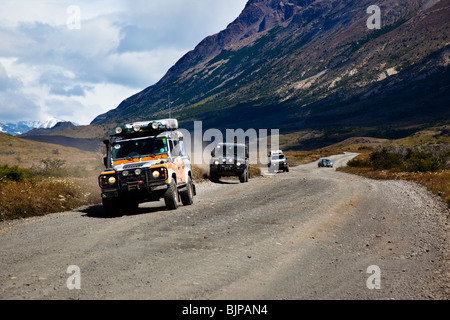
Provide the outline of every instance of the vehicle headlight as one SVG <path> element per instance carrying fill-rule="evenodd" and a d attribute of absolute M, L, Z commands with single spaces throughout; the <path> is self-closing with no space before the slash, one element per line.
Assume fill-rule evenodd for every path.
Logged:
<path fill-rule="evenodd" d="M 214 165 L 219 165 L 219 161 L 217 160 L 215 160 L 214 163 Z"/>
<path fill-rule="evenodd" d="M 240 166 L 241 164 L 242 163 L 238 162 L 237 161 L 236 166 Z"/>
<path fill-rule="evenodd" d="M 116 178 L 114 177 L 109 177 L 108 182 L 110 184 L 115 184 L 116 182 Z"/>
<path fill-rule="evenodd" d="M 129 171 L 127 170 L 126 170 L 122 172 L 123 177 L 124 176 L 128 176 L 129 175 Z"/>
<path fill-rule="evenodd" d="M 135 171 L 135 175 L 140 175 L 142 172 L 142 170 L 140 169 L 136 169 Z"/>
<path fill-rule="evenodd" d="M 117 127 L 115 130 L 116 134 L 118 134 L 122 133 L 122 128 L 121 127 Z"/>
<path fill-rule="evenodd" d="M 155 131 L 156 130 L 159 128 L 159 124 L 155 122 L 153 124 L 152 122 L 152 127 Z"/>
<path fill-rule="evenodd" d="M 229 162 L 232 163 L 233 161 L 233 159 L 229 159 Z"/>
<path fill-rule="evenodd" d="M 140 125 L 134 125 L 133 128 L 134 131 L 136 132 L 140 131 L 141 128 Z"/>
<path fill-rule="evenodd" d="M 152 175 L 154 178 L 158 178 L 160 175 L 159 171 L 155 170 L 156 171 L 153 171 Z"/>

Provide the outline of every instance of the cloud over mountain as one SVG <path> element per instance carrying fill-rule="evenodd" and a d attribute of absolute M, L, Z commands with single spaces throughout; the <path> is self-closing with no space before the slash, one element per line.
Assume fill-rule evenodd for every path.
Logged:
<path fill-rule="evenodd" d="M 74 1 L 38 1 L 21 0 L 13 2 L 0 2 L 0 89 L 0 120 L 6 121 L 25 120 L 34 118 L 45 119 L 50 116 L 61 117 L 70 112 L 60 113 L 65 109 L 72 108 L 73 120 L 80 123 L 88 123 L 98 114 L 109 109 L 128 96 L 144 87 L 157 81 L 166 73 L 169 67 L 206 35 L 224 28 L 226 24 L 237 16 L 245 4 L 245 0 L 218 0 L 213 2 L 200 0 L 188 1 L 175 0 L 135 1 L 78 1 L 80 28 L 69 28 L 67 23 L 72 13 L 67 10 Z M 13 113 L 7 101 L 19 109 Z"/>

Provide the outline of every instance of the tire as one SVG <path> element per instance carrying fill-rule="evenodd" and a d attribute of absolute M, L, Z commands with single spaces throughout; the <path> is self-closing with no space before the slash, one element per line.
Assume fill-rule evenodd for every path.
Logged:
<path fill-rule="evenodd" d="M 102 202 L 104 211 L 104 215 L 107 217 L 115 217 L 119 215 L 120 209 L 118 198 L 102 198 Z"/>
<path fill-rule="evenodd" d="M 187 189 L 180 192 L 180 196 L 182 204 L 186 206 L 188 205 L 192 205 L 194 201 L 194 196 L 193 185 L 190 177 L 189 176 L 186 188 Z"/>
<path fill-rule="evenodd" d="M 246 179 L 248 182 L 247 177 L 247 170 L 245 170 L 239 177 L 240 183 L 242 183 L 246 182 Z"/>
<path fill-rule="evenodd" d="M 289 167 L 290 166 L 286 167 L 286 172 L 289 172 Z"/>
<path fill-rule="evenodd" d="M 168 189 L 165 192 L 163 198 L 164 196 L 164 201 L 167 209 L 172 210 L 174 210 L 178 208 L 178 190 L 174 180 L 172 180 L 170 184 Z"/>
<path fill-rule="evenodd" d="M 218 182 L 219 181 L 219 177 L 217 173 L 210 173 L 210 181 L 214 182 Z"/>

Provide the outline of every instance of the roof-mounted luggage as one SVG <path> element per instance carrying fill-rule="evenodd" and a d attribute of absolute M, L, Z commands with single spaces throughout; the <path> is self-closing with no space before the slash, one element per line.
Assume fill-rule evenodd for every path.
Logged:
<path fill-rule="evenodd" d="M 140 135 L 157 134 L 166 131 L 172 131 L 178 129 L 178 121 L 175 119 L 164 119 L 160 120 L 156 120 L 137 122 L 126 124 L 123 126 L 116 127 L 114 136 L 122 137 L 132 135 Z"/>

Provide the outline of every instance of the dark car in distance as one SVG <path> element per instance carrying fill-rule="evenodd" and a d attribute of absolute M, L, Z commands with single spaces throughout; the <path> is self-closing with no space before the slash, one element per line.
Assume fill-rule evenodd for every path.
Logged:
<path fill-rule="evenodd" d="M 321 167 L 328 167 L 332 168 L 333 166 L 333 162 L 331 160 L 327 159 L 320 159 L 318 163 L 318 164 L 319 169 Z"/>

